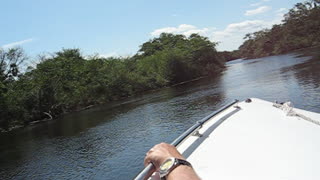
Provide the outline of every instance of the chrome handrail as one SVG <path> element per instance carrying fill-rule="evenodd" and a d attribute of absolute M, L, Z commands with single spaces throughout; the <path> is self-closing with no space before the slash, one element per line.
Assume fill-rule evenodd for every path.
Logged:
<path fill-rule="evenodd" d="M 208 120 L 217 115 L 231 106 L 238 102 L 238 100 L 235 100 L 229 103 L 217 110 L 210 114 L 204 118 L 196 122 L 196 123 L 183 133 L 171 143 L 171 145 L 176 146 L 177 146 L 182 142 L 194 132 L 202 127 L 202 125 L 206 123 Z M 148 178 L 152 175 L 155 170 L 154 166 L 150 163 L 133 179 L 136 180 L 144 180 Z"/>

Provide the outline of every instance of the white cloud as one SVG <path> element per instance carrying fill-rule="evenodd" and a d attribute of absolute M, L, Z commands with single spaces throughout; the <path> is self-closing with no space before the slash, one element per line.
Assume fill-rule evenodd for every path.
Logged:
<path fill-rule="evenodd" d="M 115 57 L 119 57 L 120 55 L 116 52 L 111 52 L 109 53 L 103 54 L 99 54 L 99 57 L 104 58 Z"/>
<path fill-rule="evenodd" d="M 251 10 L 247 10 L 245 13 L 246 16 L 250 16 L 263 13 L 268 11 L 272 8 L 269 6 L 263 6 L 259 7 L 255 9 Z"/>
<path fill-rule="evenodd" d="M 265 22 L 261 20 L 248 20 L 238 23 L 229 24 L 226 29 L 225 31 L 230 32 L 238 32 L 254 30 L 261 28 L 265 25 Z"/>
<path fill-rule="evenodd" d="M 150 36 L 158 36 L 165 31 L 165 33 L 182 34 L 188 36 L 193 33 L 197 33 L 203 36 L 209 37 L 210 41 L 221 42 L 218 46 L 218 50 L 230 50 L 237 49 L 239 45 L 243 42 L 243 38 L 245 34 L 257 31 L 262 29 L 271 27 L 272 22 L 268 22 L 260 20 L 247 20 L 242 22 L 234 23 L 227 25 L 225 29 L 219 31 L 214 28 L 198 28 L 192 25 L 182 24 L 176 27 L 167 27 L 158 29 L 152 32 Z"/>
<path fill-rule="evenodd" d="M 30 39 L 26 39 L 21 41 L 14 42 L 0 46 L 5 49 L 10 48 L 17 46 L 23 45 L 23 44 L 31 42 L 35 39 L 32 38 L 28 38 Z"/>
<path fill-rule="evenodd" d="M 268 21 L 264 20 L 248 20 L 227 25 L 224 29 L 220 30 L 213 28 L 198 28 L 192 25 L 183 24 L 176 27 L 168 27 L 155 30 L 150 34 L 153 36 L 157 36 L 164 32 L 178 34 L 185 34 L 183 35 L 194 33 L 198 33 L 203 36 L 209 37 L 210 40 L 216 42 L 220 42 L 216 49 L 221 50 L 235 50 L 244 42 L 243 38 L 247 33 L 251 33 L 267 28 L 271 28 L 275 24 L 279 24 L 283 18 L 283 16 L 276 13 L 283 13 L 288 10 L 282 8 L 273 12 L 275 12 L 273 19 Z"/>
<path fill-rule="evenodd" d="M 256 2 L 258 3 L 254 3 L 250 4 L 250 6 L 255 7 L 255 6 L 259 6 L 263 3 L 261 2 Z"/>
<path fill-rule="evenodd" d="M 195 26 L 186 24 L 182 24 L 177 27 L 168 27 L 157 29 L 152 32 L 151 31 L 151 36 L 158 36 L 162 33 L 169 33 L 178 34 L 182 34 L 186 36 L 188 36 L 194 33 L 195 33 L 206 36 L 210 31 L 210 29 L 215 29 L 213 28 L 198 28 Z"/>
<path fill-rule="evenodd" d="M 276 12 L 278 16 L 282 16 L 289 11 L 288 10 L 287 8 L 281 8 L 276 11 Z"/>
<path fill-rule="evenodd" d="M 212 40 L 218 41 L 222 41 L 223 39 L 234 35 L 234 34 L 245 33 L 251 32 L 263 29 L 263 28 L 267 27 L 267 23 L 265 21 L 259 20 L 247 20 L 242 22 L 229 24 L 224 30 L 220 31 L 214 31 L 211 35 Z"/>
<path fill-rule="evenodd" d="M 282 23 L 283 18 L 284 20 L 284 16 L 288 11 L 288 9 L 286 8 L 281 8 L 275 11 L 274 12 L 275 16 L 276 15 L 272 21 L 271 20 L 270 24 L 278 24 Z"/>
<path fill-rule="evenodd" d="M 216 41 L 220 42 L 220 43 L 217 48 L 219 50 L 233 50 L 238 48 L 238 46 L 242 44 L 245 34 L 250 33 L 261 30 L 265 28 L 268 28 L 272 26 L 270 22 L 259 20 L 246 20 L 246 21 L 235 23 L 229 24 L 224 30 L 212 32 L 211 36 L 209 37 L 211 41 Z"/>
<path fill-rule="evenodd" d="M 286 12 L 287 10 L 287 8 L 281 8 L 276 11 L 278 12 Z"/>
<path fill-rule="evenodd" d="M 255 6 L 259 6 L 266 2 L 269 2 L 271 0 L 262 0 L 262 1 L 255 3 L 250 4 L 250 6 L 255 7 Z"/>
<path fill-rule="evenodd" d="M 93 55 L 95 55 L 102 58 L 112 58 L 110 57 L 119 58 L 123 58 L 132 57 L 133 55 L 134 54 L 128 52 L 133 50 L 128 50 L 128 49 L 126 50 L 122 49 L 117 49 L 119 50 L 115 50 L 107 53 L 98 53 Z"/>

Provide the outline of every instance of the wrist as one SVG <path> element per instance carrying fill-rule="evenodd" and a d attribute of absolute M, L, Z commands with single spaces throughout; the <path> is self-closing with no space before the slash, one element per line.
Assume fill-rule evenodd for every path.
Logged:
<path fill-rule="evenodd" d="M 182 177 L 182 179 L 187 179 L 191 177 L 192 177 L 194 171 L 192 167 L 184 165 L 179 165 L 181 166 L 178 166 L 174 169 L 168 174 L 167 173 L 166 179 L 175 179 L 172 177 Z M 184 177 L 186 178 L 183 178 Z"/>

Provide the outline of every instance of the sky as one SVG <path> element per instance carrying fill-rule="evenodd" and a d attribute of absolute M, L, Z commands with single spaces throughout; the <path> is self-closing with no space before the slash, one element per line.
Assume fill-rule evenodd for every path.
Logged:
<path fill-rule="evenodd" d="M 245 34 L 272 27 L 272 25 L 281 23 L 284 14 L 297 3 L 302 1 L 296 0 L 235 0 L 231 1 L 219 0 L 49 0 L 1 0 L 0 21 L 0 47 L 4 49 L 21 46 L 29 56 L 57 52 L 64 48 L 80 48 L 83 55 L 91 55 L 98 54 L 105 57 L 114 56 L 132 56 L 139 50 L 139 46 L 150 39 L 158 37 L 163 32 L 188 35 L 195 33 L 208 37 L 212 41 L 220 43 L 216 48 L 220 51 L 237 49 L 242 43 Z"/>

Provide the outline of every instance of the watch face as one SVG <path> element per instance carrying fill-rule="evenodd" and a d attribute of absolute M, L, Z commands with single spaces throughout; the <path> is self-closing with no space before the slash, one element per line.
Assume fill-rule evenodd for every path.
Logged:
<path fill-rule="evenodd" d="M 160 166 L 160 171 L 165 171 L 169 169 L 173 166 L 174 162 L 174 159 L 170 159 L 172 158 L 168 159 Z"/>

